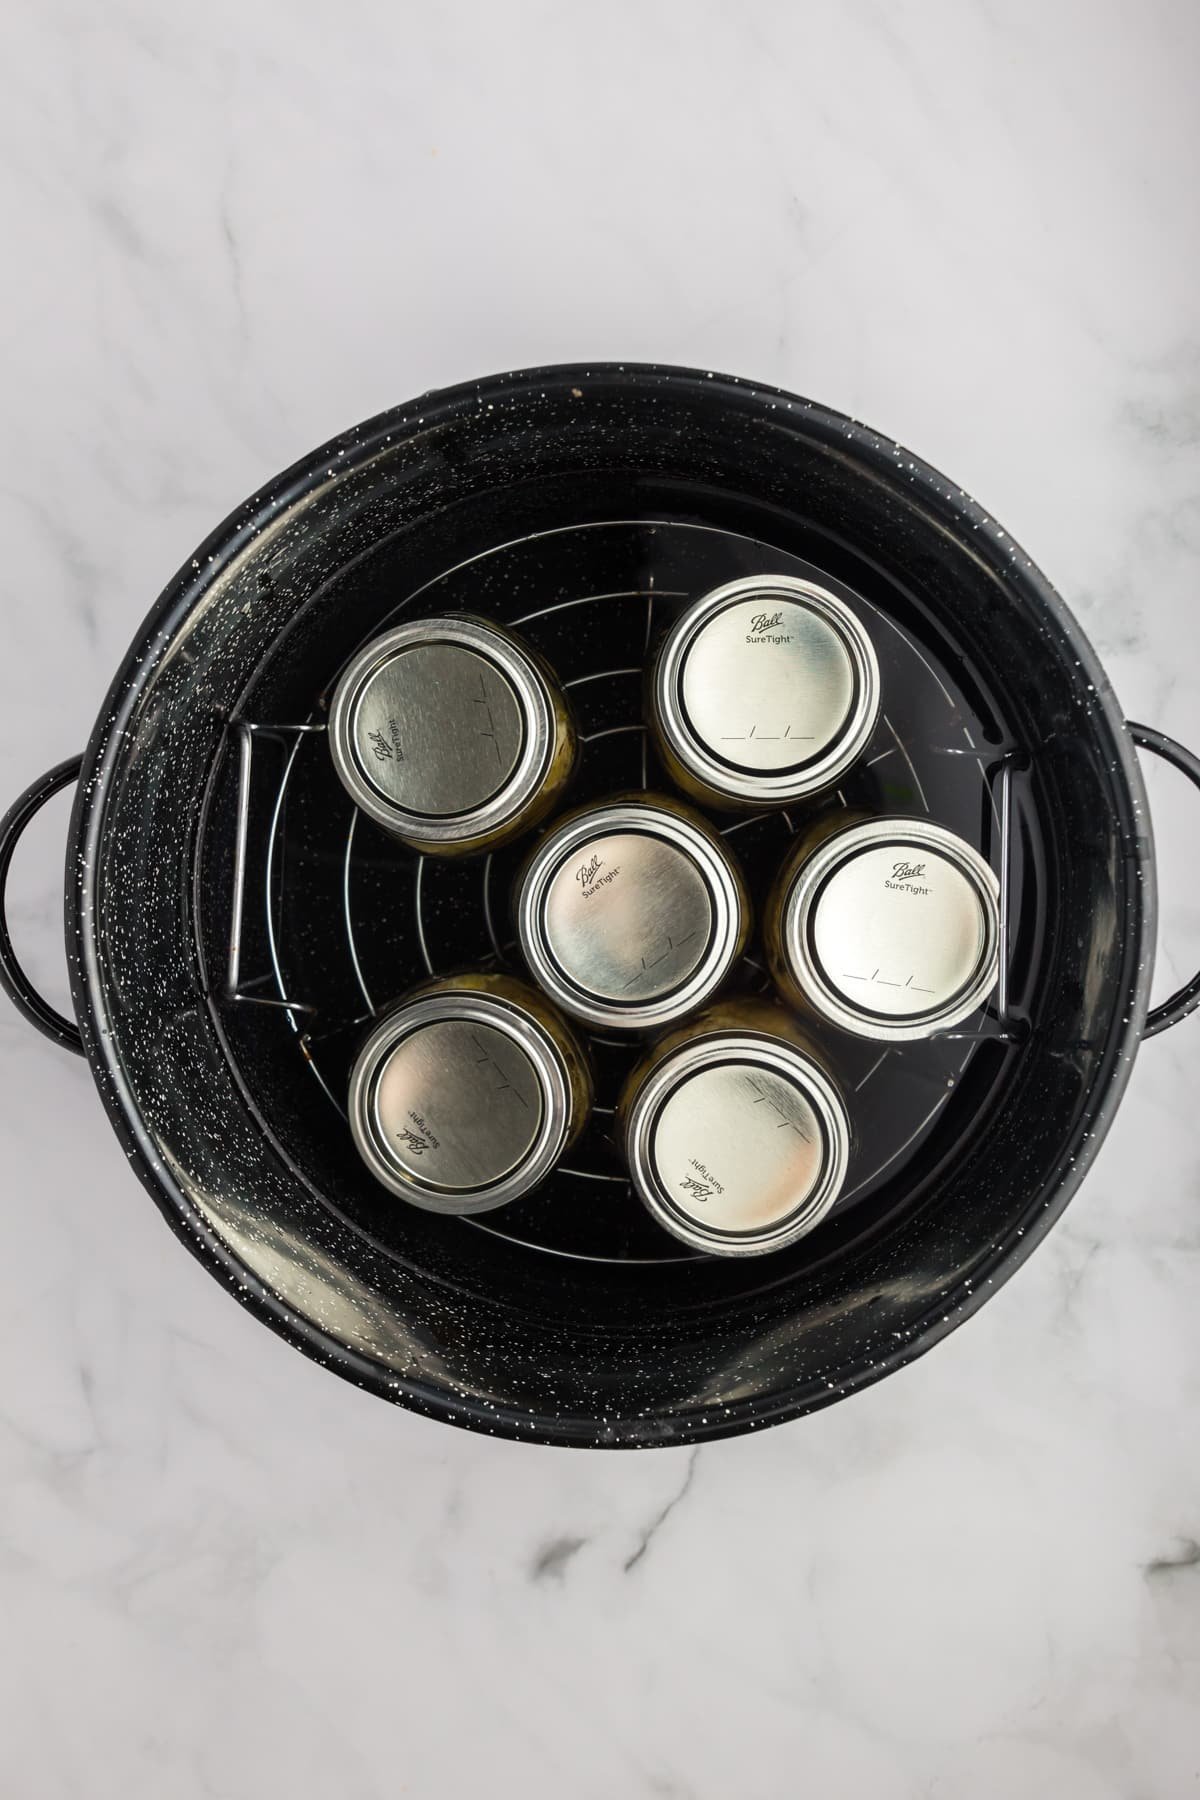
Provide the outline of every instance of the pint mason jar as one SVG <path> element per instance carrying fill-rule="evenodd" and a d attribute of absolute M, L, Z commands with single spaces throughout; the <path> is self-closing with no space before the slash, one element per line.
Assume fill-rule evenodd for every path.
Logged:
<path fill-rule="evenodd" d="M 649 685 L 650 724 L 660 754 L 675 783 L 703 804 L 745 810 L 786 806 L 836 784 L 863 753 L 875 729 L 880 703 L 880 672 L 871 639 L 853 609 L 830 587 L 799 577 L 761 575 L 729 582 L 695 601 L 676 620 L 657 653 Z"/>
<path fill-rule="evenodd" d="M 522 1197 L 546 1177 L 581 1130 L 591 1106 L 592 1088 L 586 1057 L 570 1029 L 544 997 L 510 976 L 473 973 L 439 978 L 417 988 L 375 1025 L 359 1052 L 350 1077 L 348 1115 L 356 1147 L 372 1174 L 393 1193 L 423 1209 L 462 1216 L 487 1212 Z"/>
<path fill-rule="evenodd" d="M 738 865 L 720 835 L 690 807 L 666 796 L 640 793 L 618 796 L 574 812 L 557 822 L 537 844 L 518 880 L 515 902 L 517 933 L 526 964 L 541 987 L 563 1010 L 598 1030 L 656 1031 L 704 1005 L 723 985 L 745 950 L 750 924 L 749 900 Z"/>
<path fill-rule="evenodd" d="M 466 614 L 408 621 L 365 645 L 340 676 L 330 705 L 329 742 L 337 775 L 358 806 L 386 830 L 421 852 L 450 856 L 489 850 L 506 843 L 540 821 L 559 798 L 572 772 L 577 743 L 570 713 L 555 676 L 540 656 L 511 630 Z"/>
<path fill-rule="evenodd" d="M 777 1003 L 744 999 L 716 1006 L 662 1038 L 629 1076 L 617 1113 L 617 1128 L 635 1190 L 657 1223 L 691 1248 L 726 1256 L 759 1255 L 790 1245 L 813 1229 L 833 1206 L 845 1181 L 851 1145 L 851 1124 L 833 1072 L 818 1044 Z"/>
<path fill-rule="evenodd" d="M 894 1042 L 923 1039 L 960 1023 L 985 1002 L 998 981 L 1000 948 L 999 882 L 985 859 L 959 836 L 928 819 L 899 816 L 870 817 L 838 810 L 814 822 L 799 838 L 780 869 L 764 910 L 763 932 L 769 965 L 781 994 L 811 1016 L 856 1036 Z"/>

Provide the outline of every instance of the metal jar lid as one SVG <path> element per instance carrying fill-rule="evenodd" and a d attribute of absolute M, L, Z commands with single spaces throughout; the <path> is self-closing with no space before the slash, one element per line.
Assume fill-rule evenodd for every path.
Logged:
<path fill-rule="evenodd" d="M 785 805 L 835 783 L 864 751 L 874 729 L 879 707 L 879 673 L 873 646 L 859 619 L 840 597 L 815 582 L 790 576 L 762 575 L 733 581 L 696 600 L 675 623 L 660 650 L 651 687 L 655 719 L 666 748 L 692 777 L 717 794 L 751 805 Z"/>
<path fill-rule="evenodd" d="M 649 798 L 615 801 L 571 816 L 547 834 L 524 869 L 516 900 L 517 931 L 526 962 L 542 988 L 566 1011 L 598 1028 L 655 1029 L 678 1019 L 704 1003 L 722 983 L 742 950 L 748 926 L 747 901 L 735 864 L 720 838 L 698 819 L 669 802 Z"/>
<path fill-rule="evenodd" d="M 367 644 L 341 674 L 331 704 L 329 736 L 336 772 L 356 803 L 379 824 L 422 845 L 452 848 L 503 829 L 535 799 L 550 770 L 556 742 L 555 702 L 541 670 L 514 636 L 466 615 L 411 620 Z"/>
<path fill-rule="evenodd" d="M 375 1177 L 397 1195 L 427 1210 L 461 1215 L 488 1212 L 527 1193 L 552 1170 L 570 1135 L 572 1102 L 569 1071 L 551 1036 L 530 1013 L 484 993 L 451 990 L 416 997 L 383 1019 L 365 1042 L 351 1073 L 348 1116 L 357 1148 Z"/>
<path fill-rule="evenodd" d="M 779 1249 L 808 1233 L 831 1208 L 844 1182 L 849 1157 L 850 1128 L 846 1110 L 832 1082 L 812 1059 L 786 1041 L 751 1033 L 730 1032 L 696 1037 L 654 1064 L 630 1101 L 625 1121 L 625 1147 L 633 1186 L 654 1217 L 672 1234 L 694 1248 L 722 1255 L 751 1255 Z"/>
<path fill-rule="evenodd" d="M 896 1041 L 920 1039 L 960 1022 L 983 1003 L 997 981 L 999 956 L 999 882 L 981 855 L 955 834 L 928 821 L 892 817 L 852 825 L 825 840 L 801 863 L 783 900 L 779 937 L 788 972 L 810 1003 L 828 1020 L 854 1035 Z"/>

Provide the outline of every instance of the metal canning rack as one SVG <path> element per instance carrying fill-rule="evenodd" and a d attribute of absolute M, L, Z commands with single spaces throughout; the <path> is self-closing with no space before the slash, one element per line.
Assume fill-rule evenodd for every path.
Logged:
<path fill-rule="evenodd" d="M 226 728 L 237 771 L 230 930 L 223 991 L 212 998 L 222 1010 L 270 1009 L 326 1102 L 344 1119 L 346 1078 L 355 1043 L 407 985 L 470 964 L 524 975 L 509 919 L 508 886 L 527 844 L 462 863 L 409 852 L 356 810 L 332 777 L 324 723 L 327 687 L 304 720 L 234 717 Z M 958 831 L 990 861 L 1000 885 L 1000 975 L 992 1000 L 973 1019 L 924 1041 L 884 1046 L 831 1033 L 830 1049 L 856 1124 L 857 1147 L 833 1219 L 880 1192 L 927 1140 L 983 1049 L 994 1062 L 1017 1051 L 1029 1031 L 1015 980 L 1029 957 L 1018 939 L 1035 873 L 1018 819 L 1029 807 L 1027 754 L 1009 734 L 989 733 L 930 653 L 885 610 L 865 600 L 862 609 L 882 663 L 884 703 L 876 732 L 859 766 L 836 793 L 842 803 L 926 814 Z M 652 572 L 643 585 L 568 593 L 539 606 L 501 610 L 494 597 L 473 606 L 520 631 L 556 665 L 580 726 L 581 766 L 569 803 L 635 787 L 671 789 L 657 766 L 643 719 L 642 686 L 646 662 L 659 631 L 697 588 L 657 583 Z M 646 1222 L 610 1139 L 620 1076 L 642 1052 L 638 1041 L 583 1032 L 590 1042 L 598 1077 L 593 1122 L 539 1195 L 484 1218 L 453 1222 L 549 1252 L 626 1263 L 688 1260 L 692 1257 Z M 713 821 L 745 863 L 757 896 L 806 815 L 795 809 Z M 449 611 L 472 567 L 468 563 L 415 590 L 363 635 L 364 642 L 414 611 Z M 591 1230 L 577 1243 L 561 1221 L 564 1182 L 601 1190 L 611 1230 Z M 738 975 L 744 992 L 767 993 L 769 977 L 753 942 Z M 760 546 L 763 573 L 789 562 Z M 308 906 L 302 890 L 318 869 L 320 895 Z M 698 533 L 706 528 L 663 521 L 661 531 Z M 376 896 L 386 888 L 388 901 L 382 918 Z"/>

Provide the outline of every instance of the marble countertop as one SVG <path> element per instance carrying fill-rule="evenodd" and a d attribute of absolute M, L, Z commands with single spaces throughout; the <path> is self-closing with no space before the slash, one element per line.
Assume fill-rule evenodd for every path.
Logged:
<path fill-rule="evenodd" d="M 1197 320 L 1200 15 L 1184 1 L 930 4 L 442 5 L 84 6 L 61 0 L 10 12 L 0 94 L 0 172 L 7 273 L 0 308 L 6 655 L 0 675 L 3 800 L 83 742 L 118 658 L 165 578 L 237 500 L 336 429 L 429 387 L 535 361 L 645 358 L 730 370 L 817 396 L 911 445 L 988 505 L 1057 583 L 1092 637 L 1130 717 L 1199 738 L 1196 605 L 1200 525 L 1200 325 Z M 638 1457 L 553 1451 L 481 1440 L 383 1406 L 309 1364 L 238 1309 L 171 1236 L 128 1169 L 83 1065 L 39 1038 L 0 1008 L 0 1612 L 0 1788 L 25 1800 L 233 1800 L 261 1792 L 352 1800 L 471 1795 L 858 1800 L 1174 1800 L 1200 1782 L 1200 1160 L 1195 1122 L 1200 1018 L 1145 1047 L 1108 1143 L 1062 1223 L 1011 1284 L 930 1356 L 852 1401 L 763 1437 Z M 1200 810 L 1180 779 L 1151 771 L 1163 884 L 1159 995 L 1200 956 Z M 31 968 L 60 996 L 63 801 L 38 822 L 13 874 L 14 929 Z"/>

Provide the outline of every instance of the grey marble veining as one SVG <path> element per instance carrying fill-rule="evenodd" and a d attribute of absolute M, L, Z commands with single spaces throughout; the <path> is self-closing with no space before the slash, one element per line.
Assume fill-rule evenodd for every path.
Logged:
<path fill-rule="evenodd" d="M 662 360 L 730 370 L 820 397 L 910 444 L 980 499 L 1043 566 L 1086 626 L 1131 717 L 1198 739 L 1195 602 L 1200 530 L 1200 331 L 1196 311 L 1199 17 L 1187 4 L 814 6 L 611 4 L 602 15 L 532 4 L 161 9 L 133 0 L 121 9 L 29 8 L 12 18 L 0 93 L 0 192 L 5 222 L 0 528 L 7 570 L 0 757 L 8 792 L 80 746 L 123 648 L 166 577 L 256 484 L 346 424 L 421 390 L 495 369 L 577 357 Z M 474 1439 L 380 1405 L 304 1361 L 238 1309 L 172 1239 L 126 1166 L 83 1066 L 0 1010 L 0 1583 L 7 1650 L 0 1692 L 0 1788 L 38 1800 L 497 1794 L 770 1799 L 802 1788 L 832 1800 L 1170 1799 L 1193 1792 L 1200 1749 L 1199 1166 L 1194 1119 L 1200 1021 L 1147 1045 L 1105 1149 L 1061 1224 L 1009 1286 L 933 1354 L 850 1402 L 765 1436 L 648 1457 L 605 1458 Z M 1163 888 L 1159 993 L 1186 977 L 1200 954 L 1196 796 L 1150 770 Z M 14 920 L 32 969 L 62 992 L 58 876 L 64 808 L 32 834 L 14 879 Z"/>

